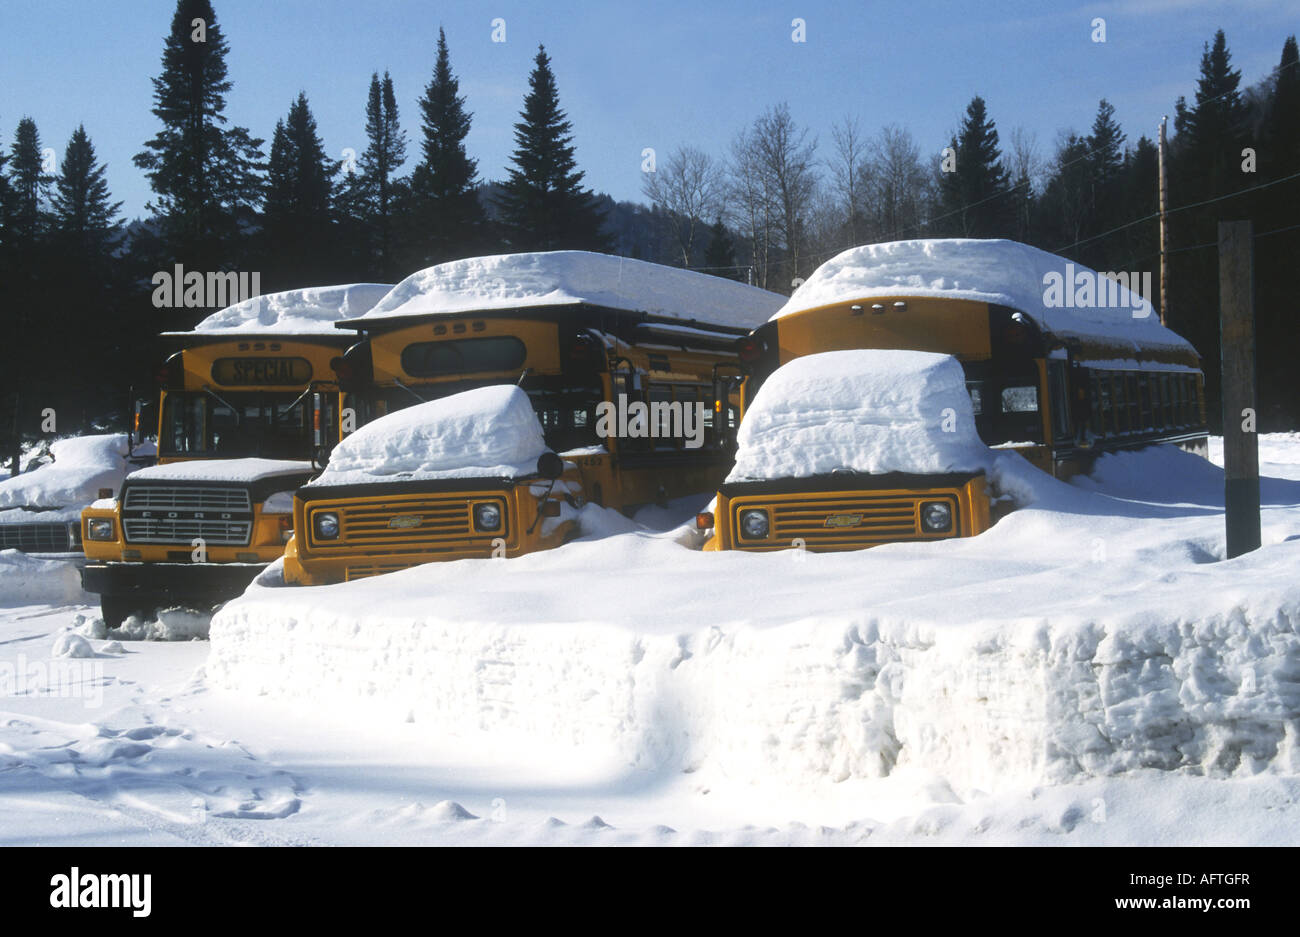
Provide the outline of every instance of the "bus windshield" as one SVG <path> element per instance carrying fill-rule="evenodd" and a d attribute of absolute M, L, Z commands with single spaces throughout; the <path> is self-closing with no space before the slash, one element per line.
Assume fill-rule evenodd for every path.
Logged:
<path fill-rule="evenodd" d="M 313 446 L 312 419 L 312 396 L 293 392 L 266 392 L 262 391 L 224 392 L 218 397 L 203 391 L 169 392 L 164 402 L 159 447 L 160 457 L 178 456 L 234 458 L 255 457 L 307 460 L 311 458 Z M 334 441 L 338 417 L 336 395 L 324 394 L 323 428 L 327 447 Z"/>

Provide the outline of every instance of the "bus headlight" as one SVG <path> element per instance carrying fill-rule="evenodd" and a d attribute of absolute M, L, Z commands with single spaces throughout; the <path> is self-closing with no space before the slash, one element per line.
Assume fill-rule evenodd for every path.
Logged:
<path fill-rule="evenodd" d="M 313 525 L 316 538 L 322 540 L 332 540 L 339 538 L 340 528 L 338 514 L 330 512 L 321 512 L 313 515 Z"/>
<path fill-rule="evenodd" d="M 751 509 L 742 511 L 739 518 L 741 535 L 748 539 L 761 539 L 767 537 L 770 529 L 769 517 L 766 510 Z"/>
<path fill-rule="evenodd" d="M 474 523 L 477 530 L 490 532 L 500 530 L 502 518 L 500 506 L 494 503 L 481 503 L 474 506 L 473 513 Z"/>
<path fill-rule="evenodd" d="M 945 502 L 926 502 L 921 504 L 920 513 L 922 529 L 927 532 L 945 532 L 951 530 L 953 518 L 951 506 Z"/>
<path fill-rule="evenodd" d="M 87 535 L 89 539 L 99 541 L 110 541 L 114 539 L 114 530 L 112 518 L 93 518 L 88 520 L 87 525 Z"/>

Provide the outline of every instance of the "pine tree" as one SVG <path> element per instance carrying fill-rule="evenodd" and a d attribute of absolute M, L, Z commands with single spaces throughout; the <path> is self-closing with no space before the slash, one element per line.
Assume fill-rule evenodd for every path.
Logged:
<path fill-rule="evenodd" d="M 440 28 L 433 76 L 420 99 L 422 159 L 411 174 L 408 213 L 410 229 L 407 240 L 411 247 L 410 265 L 419 267 L 471 255 L 484 243 L 486 219 L 478 194 L 477 162 L 468 156 L 465 141 L 471 126 L 472 114 L 465 110 L 465 98 L 459 94 L 459 81 L 452 72 L 445 32 Z"/>
<path fill-rule="evenodd" d="M 301 92 L 292 104 L 286 117 L 277 122 L 272 142 L 263 207 L 263 251 L 272 281 L 280 290 L 330 283 L 338 257 L 338 248 L 332 208 L 333 179 L 340 165 L 327 157 L 305 94 Z"/>
<path fill-rule="evenodd" d="M 1120 188 L 1125 156 L 1124 146 L 1125 135 L 1114 117 L 1114 107 L 1106 100 L 1101 98 L 1091 132 L 1085 141 L 1089 152 L 1086 161 L 1090 176 L 1088 223 L 1082 233 L 1087 237 L 1102 233 L 1116 226 L 1127 207 L 1121 197 Z M 1110 269 L 1106 259 L 1117 254 L 1116 241 L 1095 241 L 1086 246 L 1079 259 L 1098 269 Z"/>
<path fill-rule="evenodd" d="M 113 235 L 121 203 L 110 203 L 105 166 L 97 162 L 94 147 L 81 124 L 69 140 L 55 185 L 52 203 L 54 215 L 53 226 L 61 242 L 62 249 L 75 251 L 84 258 L 96 255 L 106 255 L 116 239 Z"/>
<path fill-rule="evenodd" d="M 254 139 L 243 127 L 226 127 L 226 95 L 231 89 L 225 58 L 229 47 L 217 22 L 209 0 L 178 0 L 162 57 L 162 73 L 154 81 L 154 114 L 164 126 L 133 161 L 145 170 L 156 197 L 147 207 L 162 217 L 165 251 L 195 269 L 221 269 L 237 261 L 239 225 L 250 217 L 260 191 L 261 139 Z"/>
<path fill-rule="evenodd" d="M 944 219 L 944 227 L 954 234 L 965 237 L 991 237 L 1010 236 L 1014 229 L 1014 217 L 1012 201 L 1006 194 L 1010 187 L 1009 175 L 1002 164 L 997 132 L 994 122 L 988 118 L 985 101 L 978 95 L 971 100 L 958 134 L 952 138 L 951 145 L 955 152 L 956 165 L 953 171 L 943 173 L 940 182 L 941 213 L 951 217 Z"/>
<path fill-rule="evenodd" d="M 121 203 L 111 203 L 104 166 L 97 161 L 95 149 L 82 125 L 74 131 L 65 149 L 52 198 L 52 246 L 57 262 L 60 302 L 50 310 L 46 328 L 75 339 L 66 344 L 64 377 L 57 386 L 62 405 L 75 413 L 85 408 L 88 401 L 113 399 L 112 390 L 119 376 L 123 361 L 105 352 L 124 329 L 120 317 L 124 295 L 129 289 L 127 277 L 115 254 L 121 240 L 117 216 Z"/>
<path fill-rule="evenodd" d="M 31 255 L 49 229 L 48 197 L 53 177 L 44 171 L 41 146 L 37 127 L 33 118 L 25 117 L 18 123 L 12 148 L 9 180 L 10 196 L 7 223 L 12 245 L 19 254 Z"/>
<path fill-rule="evenodd" d="M 718 276 L 734 279 L 742 279 L 741 273 L 736 266 L 734 242 L 721 217 L 717 217 L 715 223 L 709 227 L 709 242 L 704 254 L 704 265 L 708 273 Z"/>
<path fill-rule="evenodd" d="M 516 146 L 508 179 L 503 186 L 501 207 L 510 242 L 515 250 L 606 249 L 607 241 L 601 230 L 603 218 L 593 205 L 593 194 L 580 186 L 584 173 L 576 169 L 571 125 L 559 104 L 555 78 L 543 45 L 539 48 L 520 120 L 515 126 Z"/>
<path fill-rule="evenodd" d="M 372 73 L 365 112 L 367 147 L 338 194 L 337 201 L 341 221 L 347 228 L 347 241 L 354 257 L 353 265 L 360 276 L 369 279 L 391 279 L 397 275 L 398 264 L 394 257 L 395 229 L 405 185 L 396 172 L 406 160 L 406 140 L 400 126 L 392 79 L 385 71 L 382 81 L 377 73 Z"/>
<path fill-rule="evenodd" d="M 1270 103 L 1268 125 L 1268 138 L 1273 150 L 1270 161 L 1277 170 L 1269 175 L 1275 178 L 1293 171 L 1300 166 L 1300 52 L 1297 47 L 1296 37 L 1292 35 L 1285 41 L 1280 62 L 1275 73 L 1273 91 Z"/>
<path fill-rule="evenodd" d="M 1222 194 L 1240 186 L 1242 174 L 1237 170 L 1244 136 L 1246 112 L 1239 89 L 1242 72 L 1233 69 L 1223 30 L 1217 30 L 1212 45 L 1206 44 L 1202 55 L 1194 106 L 1189 108 L 1181 96 L 1176 104 L 1175 127 L 1178 145 L 1176 154 L 1182 180 L 1201 198 Z"/>

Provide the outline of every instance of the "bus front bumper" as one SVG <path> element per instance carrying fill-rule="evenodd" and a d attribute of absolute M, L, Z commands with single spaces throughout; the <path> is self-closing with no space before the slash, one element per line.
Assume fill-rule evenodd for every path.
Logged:
<path fill-rule="evenodd" d="M 253 563 L 214 564 L 210 563 L 151 563 L 91 562 L 81 568 L 82 586 L 86 591 L 112 597 L 134 596 L 173 599 L 179 602 L 203 600 L 213 602 L 225 601 L 240 595 L 267 564 Z"/>

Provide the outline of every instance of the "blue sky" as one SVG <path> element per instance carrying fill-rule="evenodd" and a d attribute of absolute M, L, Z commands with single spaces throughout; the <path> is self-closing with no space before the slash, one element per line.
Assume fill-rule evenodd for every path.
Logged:
<path fill-rule="evenodd" d="M 1061 129 L 1087 130 L 1100 97 L 1108 97 L 1131 140 L 1154 131 L 1179 94 L 1192 95 L 1201 46 L 1221 26 L 1247 85 L 1276 66 L 1285 36 L 1300 30 L 1300 7 L 1292 0 L 1132 0 L 1128 2 L 815 2 L 507 2 L 442 4 L 409 0 L 213 0 L 231 49 L 228 117 L 266 139 L 299 90 L 306 91 L 329 153 L 364 148 L 363 111 L 370 73 L 389 69 L 394 79 L 412 167 L 418 154 L 416 100 L 431 76 L 438 25 L 447 30 L 453 65 L 475 117 L 468 144 L 485 178 L 504 177 L 532 57 L 542 41 L 553 59 L 563 105 L 574 125 L 578 158 L 591 186 L 619 198 L 640 199 L 641 151 L 649 145 L 662 154 L 684 142 L 721 154 L 734 134 L 770 104 L 785 100 L 830 155 L 830 125 L 852 114 L 869 130 L 891 122 L 909 127 L 925 150 L 940 150 L 974 92 L 984 95 L 1005 142 L 1015 125 L 1034 132 L 1045 157 Z M 140 215 L 150 194 L 147 181 L 130 160 L 158 127 L 150 111 L 152 86 L 175 2 L 142 0 L 110 3 L 5 0 L 0 16 L 0 138 L 8 148 L 20 116 L 35 117 L 44 144 L 61 155 L 74 126 L 84 121 L 127 217 Z M 506 21 L 506 43 L 491 42 L 493 18 Z M 1091 41 L 1093 18 L 1106 20 L 1106 43 Z M 792 42 L 793 19 L 806 22 L 806 43 Z"/>

